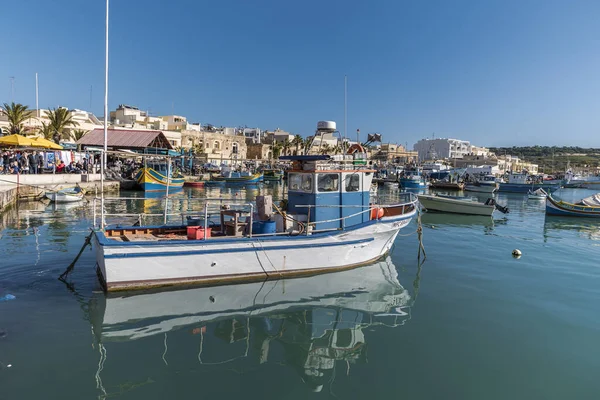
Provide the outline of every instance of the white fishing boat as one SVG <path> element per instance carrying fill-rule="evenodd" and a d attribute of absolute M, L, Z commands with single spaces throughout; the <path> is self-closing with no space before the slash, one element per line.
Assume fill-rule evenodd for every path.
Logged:
<path fill-rule="evenodd" d="M 486 203 L 482 203 L 471 197 L 459 197 L 438 195 L 432 194 L 434 195 L 418 195 L 419 201 L 423 207 L 430 211 L 461 214 L 492 216 L 495 209 L 497 209 L 503 212 L 509 212 L 506 208 L 496 204 L 495 200 L 491 198 L 486 201 Z"/>
<path fill-rule="evenodd" d="M 478 178 L 474 181 L 468 182 L 465 185 L 464 190 L 466 191 L 486 193 L 493 193 L 497 191 L 499 187 L 499 184 L 495 176 L 490 174 L 491 175 L 484 175 Z"/>
<path fill-rule="evenodd" d="M 52 202 L 61 203 L 65 203 L 78 202 L 84 199 L 84 193 L 80 187 L 76 186 L 76 187 L 62 189 L 57 191 L 46 191 L 44 195 L 47 198 Z"/>
<path fill-rule="evenodd" d="M 547 193 L 542 189 L 540 188 L 532 192 L 531 189 L 528 193 L 528 199 L 533 200 L 545 200 L 547 197 Z"/>
<path fill-rule="evenodd" d="M 100 223 L 93 231 L 97 265 L 102 284 L 109 291 L 160 286 L 187 283 L 220 284 L 288 276 L 310 275 L 349 269 L 375 262 L 389 252 L 400 229 L 406 226 L 417 213 L 416 198 L 412 193 L 403 193 L 399 204 L 375 205 L 370 201 L 370 190 L 374 171 L 362 162 L 355 162 L 353 154 L 336 160 L 323 156 L 292 156 L 283 158 L 294 163 L 288 174 L 288 195 L 286 209 L 273 211 L 262 200 L 258 207 L 258 221 L 254 213 L 254 203 L 238 204 L 233 203 L 216 211 L 210 208 L 214 202 L 206 201 L 199 226 L 187 226 L 181 223 L 182 215 L 178 224 L 124 226 L 120 225 L 105 225 L 107 215 L 102 207 Z M 210 226 L 211 217 L 217 217 L 220 221 Z M 165 222 L 170 213 L 165 206 Z M 122 218 L 128 214 L 115 214 Z"/>

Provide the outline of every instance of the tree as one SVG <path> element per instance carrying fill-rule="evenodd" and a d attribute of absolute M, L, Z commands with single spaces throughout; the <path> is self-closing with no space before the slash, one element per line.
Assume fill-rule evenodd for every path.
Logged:
<path fill-rule="evenodd" d="M 289 138 L 286 138 L 284 142 L 282 144 L 283 154 L 285 155 L 289 155 L 289 151 L 292 145 L 292 141 L 289 140 Z"/>
<path fill-rule="evenodd" d="M 271 147 L 273 158 L 278 159 L 281 153 L 282 147 L 282 146 L 280 143 L 276 142 L 274 142 Z"/>
<path fill-rule="evenodd" d="M 297 134 L 292 141 L 292 144 L 295 145 L 296 149 L 296 155 L 299 155 L 300 152 L 299 151 L 300 147 L 303 146 L 304 142 L 304 140 L 301 136 Z"/>
<path fill-rule="evenodd" d="M 58 108 L 50 109 L 47 113 L 47 117 L 50 121 L 50 126 L 52 130 L 52 139 L 55 143 L 59 144 L 61 139 L 69 139 L 71 135 L 64 130 L 69 127 L 74 127 L 80 125 L 72 119 L 72 115 L 71 111 L 63 107 Z"/>
<path fill-rule="evenodd" d="M 82 129 L 77 129 L 72 132 L 71 131 L 71 136 L 73 139 L 73 140 L 77 141 L 87 134 L 87 131 L 86 131 Z"/>
<path fill-rule="evenodd" d="M 332 147 L 327 143 L 326 143 L 322 145 L 320 149 L 320 153 L 324 155 L 328 154 L 332 151 Z"/>
<path fill-rule="evenodd" d="M 3 113 L 7 116 L 9 124 L 9 134 L 20 134 L 25 129 L 23 124 L 25 120 L 31 117 L 32 111 L 28 109 L 28 106 L 23 105 L 19 103 L 12 102 L 11 104 L 3 103 L 3 109 L 4 107 Z"/>

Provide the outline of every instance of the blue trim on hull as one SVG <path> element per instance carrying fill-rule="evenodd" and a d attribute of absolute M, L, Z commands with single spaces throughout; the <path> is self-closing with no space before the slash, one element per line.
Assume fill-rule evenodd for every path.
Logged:
<path fill-rule="evenodd" d="M 504 183 L 500 183 L 498 191 L 501 192 L 524 193 L 528 193 L 530 191 L 534 191 L 541 188 L 546 191 L 552 191 L 556 190 L 560 188 L 560 186 L 555 184 L 536 184 L 532 185 L 530 184 Z"/>

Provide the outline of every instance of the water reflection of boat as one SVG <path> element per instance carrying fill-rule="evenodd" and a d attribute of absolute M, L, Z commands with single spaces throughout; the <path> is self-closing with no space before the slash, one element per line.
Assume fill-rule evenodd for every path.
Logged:
<path fill-rule="evenodd" d="M 314 390 L 318 391 L 324 380 L 329 380 L 336 362 L 341 360 L 353 363 L 365 359 L 366 339 L 363 331 L 366 327 L 403 325 L 410 317 L 411 295 L 400 284 L 395 266 L 388 259 L 364 268 L 310 277 L 226 286 L 192 288 L 183 290 L 109 295 L 98 293 L 90 303 L 90 319 L 100 347 L 102 376 L 111 368 L 110 355 L 120 362 L 122 371 L 123 356 L 117 353 L 148 354 L 155 351 L 158 356 L 156 362 L 166 361 L 169 352 L 177 354 L 192 353 L 192 357 L 179 357 L 176 361 L 169 358 L 169 364 L 194 363 L 212 365 L 257 360 L 260 364 L 291 365 Z M 128 365 L 125 370 L 138 371 L 147 366 L 141 361 L 139 365 Z M 277 351 L 269 351 L 272 342 L 277 342 Z M 125 358 L 134 364 L 137 358 Z M 111 342 L 120 342 L 110 349 Z M 97 376 L 101 382 L 99 369 Z M 127 379 L 119 375 L 117 379 Z"/>
<path fill-rule="evenodd" d="M 546 240 L 555 232 L 559 234 L 563 231 L 573 231 L 577 233 L 581 236 L 591 240 L 600 240 L 600 228 L 597 223 L 597 220 L 591 219 L 575 219 L 568 217 L 552 216 L 546 218 L 544 222 L 544 239 Z M 558 238 L 562 238 L 562 236 L 557 236 Z"/>
<path fill-rule="evenodd" d="M 455 226 L 473 227 L 478 226 L 482 226 L 488 228 L 493 228 L 494 224 L 494 220 L 488 216 L 476 215 L 444 214 L 446 213 L 424 213 L 421 218 L 424 225 L 440 227 L 444 225 Z"/>

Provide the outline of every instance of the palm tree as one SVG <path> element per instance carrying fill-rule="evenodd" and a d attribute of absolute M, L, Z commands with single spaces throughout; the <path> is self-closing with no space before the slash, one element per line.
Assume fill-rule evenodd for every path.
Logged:
<path fill-rule="evenodd" d="M 50 121 L 50 125 L 52 129 L 53 133 L 52 138 L 54 142 L 58 144 L 62 138 L 69 139 L 71 134 L 66 133 L 65 129 L 72 126 L 78 126 L 79 124 L 72 119 L 72 115 L 71 111 L 63 107 L 51 109 L 47 111 L 47 117 Z"/>
<path fill-rule="evenodd" d="M 42 127 L 40 128 L 38 133 L 42 135 L 43 137 L 44 138 L 48 140 L 52 140 L 53 134 L 53 129 L 51 125 L 50 124 L 46 124 L 46 122 L 42 121 Z"/>
<path fill-rule="evenodd" d="M 320 150 L 321 154 L 325 155 L 330 153 L 332 151 L 332 147 L 327 143 L 326 143 L 322 145 Z"/>
<path fill-rule="evenodd" d="M 293 141 L 292 139 L 292 144 L 295 145 L 296 149 L 296 155 L 299 155 L 299 151 L 300 147 L 304 144 L 304 140 L 299 134 L 295 135 Z"/>
<path fill-rule="evenodd" d="M 282 146 L 280 143 L 276 142 L 274 142 L 272 146 L 271 146 L 273 158 L 278 159 L 281 153 L 282 147 Z"/>
<path fill-rule="evenodd" d="M 289 155 L 289 151 L 292 145 L 292 141 L 289 140 L 289 138 L 286 138 L 284 142 L 282 144 L 283 154 L 285 155 Z"/>
<path fill-rule="evenodd" d="M 24 127 L 23 122 L 27 119 L 31 117 L 32 111 L 28 109 L 28 106 L 23 105 L 19 103 L 12 102 L 11 104 L 3 103 L 3 113 L 7 116 L 9 124 L 9 134 L 19 134 L 24 131 Z"/>
<path fill-rule="evenodd" d="M 71 133 L 71 137 L 76 141 L 77 141 L 87 134 L 87 131 L 82 129 L 77 129 L 72 132 Z"/>

